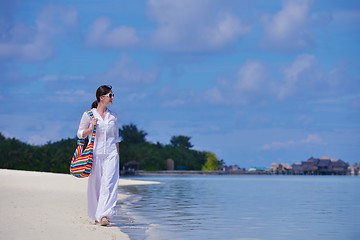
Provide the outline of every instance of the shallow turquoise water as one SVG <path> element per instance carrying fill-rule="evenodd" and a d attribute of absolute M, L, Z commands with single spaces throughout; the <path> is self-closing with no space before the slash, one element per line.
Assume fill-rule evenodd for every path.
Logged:
<path fill-rule="evenodd" d="M 134 240 L 144 239 L 149 240 L 171 240 L 212 239 L 216 240 L 263 239 L 277 240 L 300 239 L 350 239 L 360 239 L 360 177 L 340 176 L 249 176 L 240 175 L 221 176 L 197 175 L 193 176 L 159 176 L 131 178 L 145 180 L 158 181 L 163 184 L 149 185 L 129 186 L 120 190 L 130 195 L 125 201 L 118 203 L 117 220 L 117 225 Z"/>

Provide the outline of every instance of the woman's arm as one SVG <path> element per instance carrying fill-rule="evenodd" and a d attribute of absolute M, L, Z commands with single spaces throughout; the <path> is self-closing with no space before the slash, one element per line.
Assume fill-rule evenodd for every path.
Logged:
<path fill-rule="evenodd" d="M 117 151 L 119 155 L 120 153 L 120 142 L 117 142 L 116 145 Z"/>
<path fill-rule="evenodd" d="M 91 134 L 95 125 L 97 124 L 97 119 L 90 119 L 89 115 L 85 112 L 84 113 L 82 116 L 79 126 L 77 134 L 78 138 L 82 139 L 85 138 Z"/>
<path fill-rule="evenodd" d="M 115 123 L 115 127 L 114 131 L 115 129 L 114 137 L 115 135 L 116 146 L 118 154 L 120 154 L 120 145 L 121 139 L 119 135 L 118 119 L 116 115 L 115 118 L 116 117 Z"/>

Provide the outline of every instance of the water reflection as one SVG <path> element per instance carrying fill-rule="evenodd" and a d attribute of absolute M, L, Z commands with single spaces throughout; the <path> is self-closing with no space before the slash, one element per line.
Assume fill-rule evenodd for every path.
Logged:
<path fill-rule="evenodd" d="M 242 239 L 246 238 L 260 239 L 357 239 L 351 237 L 360 235 L 360 208 L 357 202 L 360 196 L 358 189 L 360 179 L 331 177 L 327 178 L 290 176 L 284 177 L 269 176 L 253 177 L 229 177 L 225 176 L 211 177 L 189 177 L 149 178 L 149 180 L 161 181 L 165 184 L 128 186 L 121 190 L 132 196 L 120 204 L 123 217 L 121 229 L 125 232 L 137 235 L 133 239 L 158 239 Z"/>

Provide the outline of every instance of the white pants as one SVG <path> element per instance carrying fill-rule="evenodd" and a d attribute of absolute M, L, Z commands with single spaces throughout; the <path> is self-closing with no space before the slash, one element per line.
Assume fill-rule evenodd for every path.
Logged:
<path fill-rule="evenodd" d="M 118 189 L 119 173 L 119 157 L 116 151 L 114 154 L 104 155 L 94 154 L 93 164 L 92 168 L 91 173 L 88 180 L 88 214 L 91 219 L 95 221 L 100 221 L 102 217 L 106 217 L 110 219 L 114 214 L 114 210 L 117 200 Z"/>

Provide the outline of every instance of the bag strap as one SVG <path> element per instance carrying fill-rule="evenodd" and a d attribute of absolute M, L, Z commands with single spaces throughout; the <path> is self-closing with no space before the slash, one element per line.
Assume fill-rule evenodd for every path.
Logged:
<path fill-rule="evenodd" d="M 92 110 L 88 110 L 86 111 L 90 118 L 94 119 L 93 113 Z"/>
<path fill-rule="evenodd" d="M 96 133 L 96 129 L 97 125 L 95 125 L 93 129 L 90 141 L 91 141 L 93 142 L 95 138 Z M 94 116 L 92 110 L 87 110 L 89 111 L 86 111 L 90 118 L 93 119 L 94 119 Z"/>

